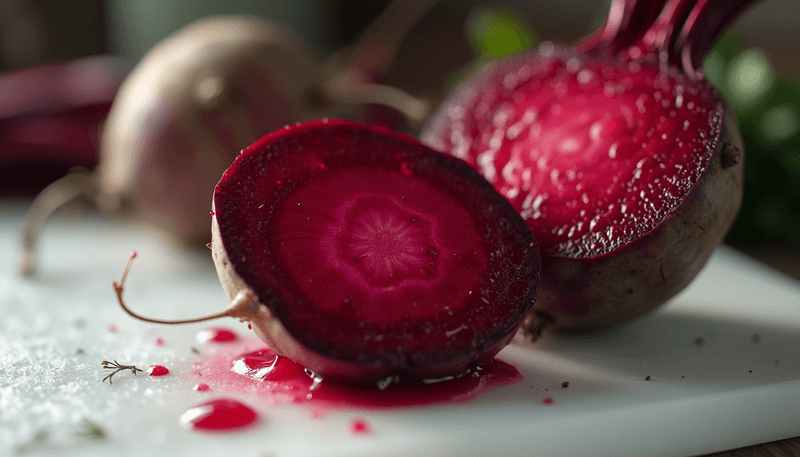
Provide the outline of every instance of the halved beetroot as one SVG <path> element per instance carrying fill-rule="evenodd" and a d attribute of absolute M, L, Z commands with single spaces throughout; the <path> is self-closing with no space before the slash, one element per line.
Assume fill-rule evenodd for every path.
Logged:
<path fill-rule="evenodd" d="M 396 375 L 408 378 L 432 378 L 462 374 L 470 364 L 489 362 L 511 339 L 535 300 L 541 263 L 535 239 L 515 209 L 465 162 L 436 152 L 403 134 L 346 121 L 316 121 L 292 126 L 266 136 L 242 152 L 217 185 L 214 196 L 212 253 L 219 276 L 234 310 L 226 315 L 248 319 L 257 335 L 275 351 L 300 363 L 322 376 L 364 380 Z"/>
<path fill-rule="evenodd" d="M 422 142 L 467 161 L 492 183 L 519 211 L 540 243 L 543 256 L 541 295 L 526 327 L 535 335 L 549 322 L 562 329 L 589 329 L 614 324 L 645 314 L 666 301 L 691 281 L 723 238 L 735 218 L 742 199 L 742 141 L 730 110 L 697 68 L 719 32 L 752 0 L 614 0 L 605 27 L 574 48 L 545 43 L 536 51 L 499 63 L 454 91 L 422 131 Z"/>

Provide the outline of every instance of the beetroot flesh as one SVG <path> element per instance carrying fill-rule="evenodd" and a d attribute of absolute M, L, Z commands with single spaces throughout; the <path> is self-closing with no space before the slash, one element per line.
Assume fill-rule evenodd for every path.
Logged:
<path fill-rule="evenodd" d="M 525 326 L 535 335 L 544 324 L 574 330 L 602 327 L 643 315 L 666 301 L 689 283 L 730 228 L 742 200 L 742 143 L 735 120 L 715 89 L 706 82 L 696 68 L 713 41 L 703 34 L 718 35 L 729 21 L 753 1 L 677 0 L 654 2 L 614 0 L 610 15 L 603 28 L 573 49 L 545 42 L 537 51 L 499 63 L 454 91 L 427 124 L 421 136 L 423 143 L 467 161 L 482 173 L 520 212 L 539 242 L 544 261 L 539 299 Z M 688 52 L 692 66 L 681 66 Z"/>
<path fill-rule="evenodd" d="M 384 129 L 343 121 L 315 121 L 289 127 L 269 135 L 243 151 L 221 179 L 214 193 L 213 253 L 222 284 L 231 299 L 245 289 L 259 298 L 258 315 L 251 318 L 254 329 L 276 352 L 294 359 L 321 376 L 363 380 L 395 375 L 410 378 L 434 378 L 461 374 L 473 363 L 487 363 L 510 341 L 536 298 L 540 261 L 535 238 L 514 209 L 474 170 L 461 161 L 429 149 L 410 137 Z"/>

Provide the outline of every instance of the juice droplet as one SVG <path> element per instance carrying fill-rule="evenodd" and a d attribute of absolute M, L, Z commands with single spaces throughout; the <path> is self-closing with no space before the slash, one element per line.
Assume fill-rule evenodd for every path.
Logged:
<path fill-rule="evenodd" d="M 213 432 L 240 429 L 251 425 L 258 419 L 258 415 L 254 410 L 238 401 L 229 399 L 218 399 L 202 403 L 187 410 L 180 418 L 181 424 L 188 429 L 192 430 Z"/>
<path fill-rule="evenodd" d="M 169 374 L 169 369 L 161 365 L 152 365 L 147 369 L 147 373 L 151 376 L 156 377 L 164 376 L 168 374 Z"/>
<path fill-rule="evenodd" d="M 410 176 L 414 174 L 414 172 L 411 168 L 408 162 L 402 162 L 401 165 L 401 170 L 402 174 L 406 176 Z"/>
<path fill-rule="evenodd" d="M 294 384 L 298 387 L 306 389 L 310 388 L 313 381 L 313 376 L 300 365 L 289 359 L 279 355 L 268 349 L 249 352 L 234 360 L 231 371 L 252 379 L 260 381 L 266 381 L 281 382 L 289 384 Z"/>
<path fill-rule="evenodd" d="M 220 327 L 213 327 L 203 330 L 197 334 L 197 339 L 202 343 L 206 343 L 210 342 L 219 343 L 227 343 L 236 341 L 238 338 L 237 334 L 228 329 Z"/>
<path fill-rule="evenodd" d="M 199 383 L 193 387 L 193 391 L 202 392 L 207 391 L 211 388 L 207 385 L 209 384 L 202 383 Z"/>
<path fill-rule="evenodd" d="M 562 381 L 561 387 L 563 388 L 567 388 L 569 386 L 569 382 L 568 381 L 564 381 L 563 383 Z"/>
<path fill-rule="evenodd" d="M 368 434 L 370 431 L 370 425 L 365 419 L 361 418 L 357 418 L 350 421 L 348 425 L 350 432 L 354 434 L 359 435 Z"/>
<path fill-rule="evenodd" d="M 154 344 L 158 346 L 163 346 L 165 343 L 163 339 L 158 337 L 154 339 Z"/>
<path fill-rule="evenodd" d="M 136 251 L 132 251 L 129 256 L 129 257 L 133 259 L 134 258 L 136 258 L 138 254 L 137 253 Z"/>
<path fill-rule="evenodd" d="M 205 246 L 210 249 L 212 248 L 212 243 L 210 242 L 205 245 Z"/>
<path fill-rule="evenodd" d="M 554 404 L 554 400 L 550 397 L 547 397 L 543 399 L 541 403 L 544 405 L 550 405 Z"/>
<path fill-rule="evenodd" d="M 214 211 L 210 211 L 210 216 L 215 216 L 215 212 Z"/>
<path fill-rule="evenodd" d="M 112 324 L 107 327 L 107 331 L 110 333 L 115 333 L 119 330 L 118 329 L 115 325 Z"/>

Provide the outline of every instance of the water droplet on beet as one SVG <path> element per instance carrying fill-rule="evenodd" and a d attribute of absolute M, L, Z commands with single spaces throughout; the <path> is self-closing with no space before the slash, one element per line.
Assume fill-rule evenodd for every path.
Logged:
<path fill-rule="evenodd" d="M 216 399 L 196 405 L 185 412 L 180 418 L 180 423 L 188 429 L 198 431 L 212 432 L 231 431 L 241 429 L 250 426 L 256 422 L 258 418 L 257 413 L 252 409 L 239 401 L 230 399 Z"/>

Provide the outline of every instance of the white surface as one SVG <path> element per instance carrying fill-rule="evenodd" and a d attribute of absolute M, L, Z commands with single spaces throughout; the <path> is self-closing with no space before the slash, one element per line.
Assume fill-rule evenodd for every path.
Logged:
<path fill-rule="evenodd" d="M 132 306 L 145 313 L 171 318 L 201 315 L 227 305 L 207 251 L 176 251 L 145 230 L 105 219 L 61 217 L 49 225 L 43 237 L 40 274 L 32 279 L 22 279 L 17 273 L 22 206 L 0 205 L 0 455 L 146 455 L 154 457 L 182 455 L 291 456 L 404 456 L 653 455 L 696 455 L 800 435 L 800 284 L 726 248 L 719 249 L 694 283 L 660 312 L 638 322 L 598 335 L 574 337 L 547 336 L 535 344 L 516 341 L 499 356 L 519 369 L 525 380 L 493 391 L 469 403 L 371 412 L 341 411 L 313 420 L 303 405 L 266 406 L 245 398 L 265 418 L 255 429 L 231 435 L 206 435 L 184 430 L 177 422 L 183 410 L 214 395 L 192 392 L 191 366 L 196 333 L 206 325 L 165 327 L 136 322 L 119 311 L 110 282 L 118 278 L 131 249 L 140 252 L 125 293 Z M 160 363 L 173 370 L 169 377 L 159 378 L 121 373 L 113 386 L 101 383 L 103 357 L 145 366 Z M 80 436 L 82 417 L 102 425 L 108 436 L 104 441 Z M 372 426 L 371 434 L 359 436 L 347 432 L 346 423 L 354 417 L 365 417 Z M 233 320 L 225 324 L 245 334 L 247 329 Z M 165 339 L 164 347 L 152 344 L 156 336 Z M 554 398 L 552 406 L 540 403 L 545 396 Z M 44 440 L 32 439 L 41 430 L 48 434 Z M 107 332 L 110 324 L 119 328 L 116 333 Z"/>

